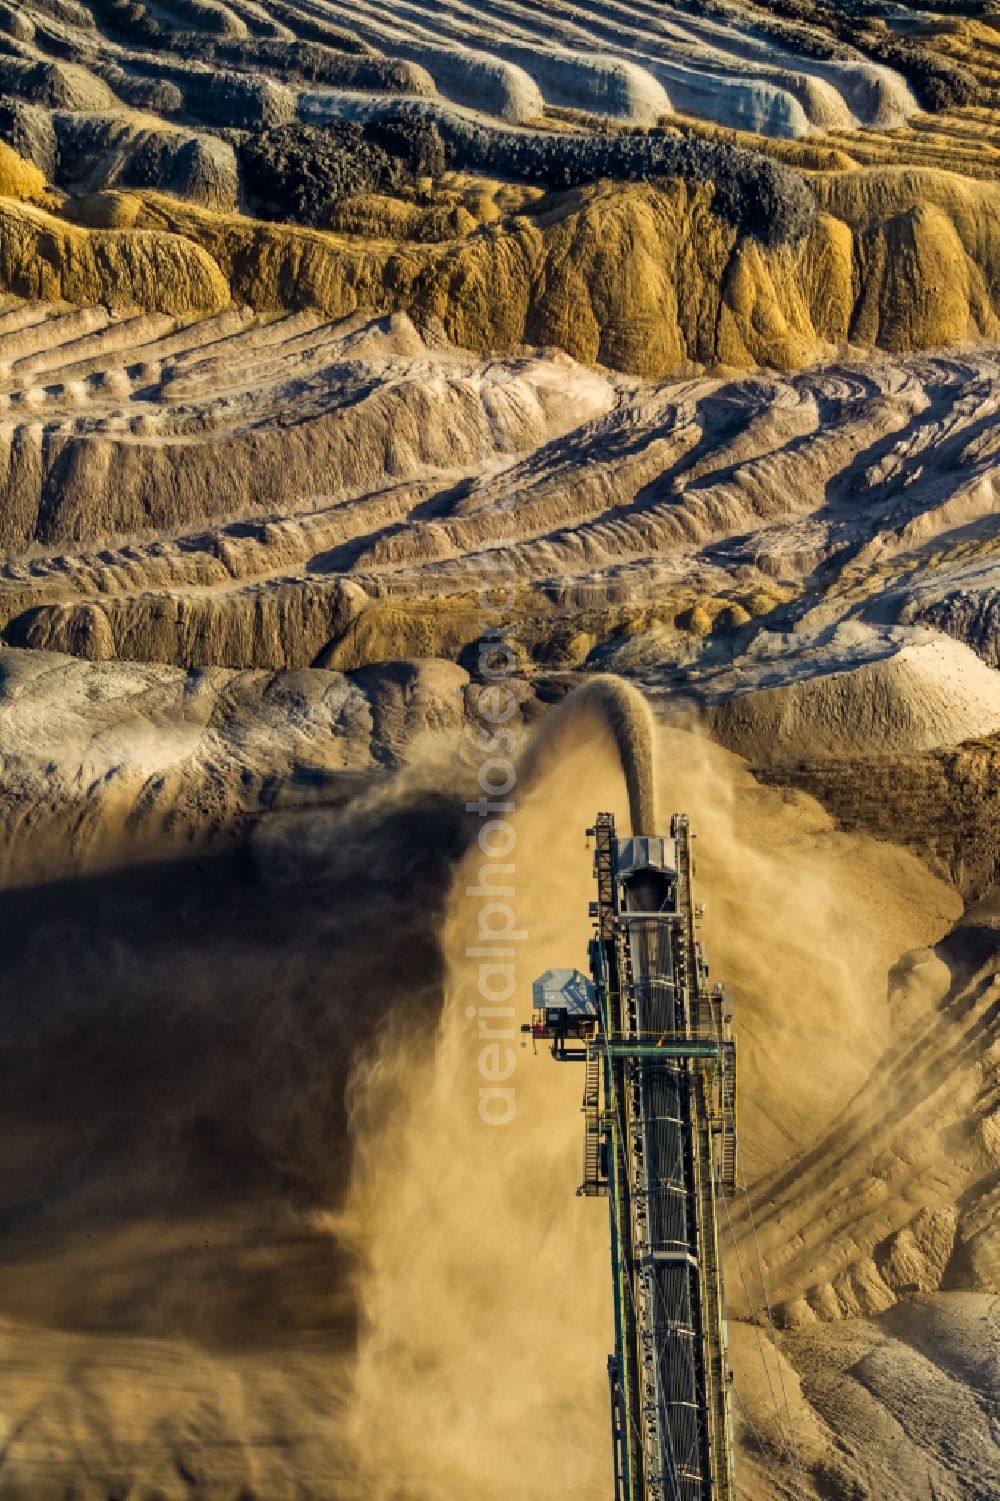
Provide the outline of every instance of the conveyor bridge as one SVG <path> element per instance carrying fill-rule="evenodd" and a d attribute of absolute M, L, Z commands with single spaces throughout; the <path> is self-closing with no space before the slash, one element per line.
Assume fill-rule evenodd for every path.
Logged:
<path fill-rule="evenodd" d="M 608 1360 L 616 1501 L 734 1501 L 733 1444 L 722 1270 L 717 1237 L 717 1198 L 735 1189 L 735 1051 L 728 1000 L 721 986 L 710 983 L 697 931 L 701 911 L 693 901 L 692 836 L 686 815 L 673 816 L 669 837 L 618 838 L 612 814 L 601 813 L 592 830 L 597 897 L 590 910 L 596 927 L 590 945 L 591 980 L 571 970 L 550 970 L 535 983 L 533 1037 L 550 1041 L 554 1058 L 584 1064 L 584 1161 L 580 1195 L 609 1198 L 615 1350 Z"/>

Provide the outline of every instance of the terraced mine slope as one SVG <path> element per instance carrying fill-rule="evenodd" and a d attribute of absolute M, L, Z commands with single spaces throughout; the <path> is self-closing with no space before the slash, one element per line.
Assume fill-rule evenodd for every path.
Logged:
<path fill-rule="evenodd" d="M 313 312 L 265 320 L 232 311 L 185 323 L 154 315 L 115 318 L 99 307 L 56 314 L 40 303 L 2 315 L 5 568 L 0 579 L 0 622 L 9 644 L 190 667 L 356 667 L 395 655 L 467 656 L 478 637 L 478 606 L 468 564 L 482 550 L 519 580 L 516 620 L 526 666 L 627 668 L 705 704 L 763 685 L 777 664 L 789 685 L 867 661 L 872 681 L 928 683 L 918 750 L 944 743 L 968 713 L 975 733 L 992 732 L 997 602 L 993 580 L 998 350 L 840 362 L 784 377 L 702 378 L 657 387 L 585 368 L 560 355 L 487 361 L 452 348 L 432 325 L 419 328 L 406 316 L 326 322 Z M 757 692 L 752 716 L 718 709 L 714 723 L 742 750 L 782 749 L 760 704 L 788 719 L 788 750 L 888 750 L 902 727 L 879 707 L 868 727 L 832 693 L 794 688 L 800 708 Z M 953 715 L 935 701 L 934 681 L 964 697 Z"/>
<path fill-rule="evenodd" d="M 635 0 L 482 7 L 318 3 L 275 7 L 61 2 L 7 7 L 0 42 L 0 140 L 16 154 L 0 160 L 0 287 L 21 296 L 177 315 L 246 305 L 262 313 L 317 309 L 333 319 L 362 310 L 440 319 L 450 341 L 482 353 L 551 344 L 580 359 L 653 378 L 703 365 L 794 367 L 852 344 L 896 351 L 998 334 L 993 31 L 989 18 L 945 20 L 898 8 L 886 21 L 871 7 L 855 17 L 803 0 L 772 7 L 699 0 L 668 10 Z"/>
<path fill-rule="evenodd" d="M 548 0 L 544 3 L 258 0 L 0 0 L 0 1049 L 10 1085 L 0 1107 L 0 1501 L 279 1501 L 606 1499 L 607 1224 L 577 1199 L 579 1079 L 518 1057 L 516 1130 L 483 1132 L 475 1112 L 476 1046 L 465 1008 L 481 735 L 491 682 L 480 651 L 486 609 L 502 615 L 511 714 L 500 743 L 518 756 L 515 901 L 526 927 L 517 1020 L 536 971 L 585 958 L 591 875 L 581 833 L 598 807 L 622 808 L 622 772 L 600 718 L 549 711 L 592 673 L 620 673 L 643 688 L 660 722 L 660 806 L 688 808 L 698 831 L 707 951 L 736 996 L 744 1195 L 726 1220 L 741 1501 L 991 1501 L 998 1492 L 1000 1070 L 997 991 L 1000 745 L 1000 427 L 1000 32 L 987 7 L 778 0 Z"/>

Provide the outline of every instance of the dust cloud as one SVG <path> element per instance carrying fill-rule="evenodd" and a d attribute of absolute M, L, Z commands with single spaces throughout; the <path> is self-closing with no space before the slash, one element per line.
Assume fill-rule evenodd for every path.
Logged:
<path fill-rule="evenodd" d="M 520 1046 L 534 976 L 555 964 L 585 968 L 593 874 L 583 831 L 602 808 L 655 829 L 650 778 L 621 766 L 628 723 L 651 745 L 638 697 L 613 686 L 589 689 L 551 713 L 520 771 L 510 854 L 485 858 L 454 786 L 469 776 L 460 756 L 331 810 L 269 819 L 251 850 L 0 893 L 3 1062 L 11 1085 L 0 1108 L 0 1167 L 9 1214 L 0 1234 L 0 1402 L 12 1426 L 6 1474 L 23 1495 L 103 1497 L 131 1484 L 182 1495 L 181 1472 L 201 1477 L 207 1495 L 302 1493 L 368 1501 L 534 1501 L 557 1492 L 606 1497 L 610 1481 L 605 1357 L 612 1343 L 606 1207 L 574 1197 L 582 1172 L 581 1073 Z M 886 1026 L 885 974 L 904 950 L 934 942 L 955 914 L 956 902 L 916 861 L 890 847 L 836 833 L 816 805 L 757 787 L 738 761 L 688 733 L 660 730 L 656 781 L 664 826 L 677 808 L 692 814 L 708 956 L 735 991 L 742 1066 L 741 1116 L 752 1170 L 770 1166 L 813 1139 L 855 1085 Z M 513 996 L 484 1005 L 480 989 L 484 890 L 512 910 Z M 507 1125 L 483 1122 L 480 1091 L 500 1074 L 517 1107 Z"/>
<path fill-rule="evenodd" d="M 457 867 L 443 930 L 445 1004 L 431 1046 L 401 1025 L 385 1034 L 379 1054 L 355 1075 L 352 1100 L 353 1174 L 346 1219 L 359 1257 L 358 1297 L 362 1321 L 350 1407 L 358 1493 L 380 1501 L 532 1498 L 570 1493 L 595 1500 L 611 1489 L 605 1362 L 611 1340 L 606 1207 L 573 1196 L 582 1173 L 581 1072 L 518 1048 L 518 1027 L 530 1017 L 531 978 L 552 965 L 585 967 L 593 877 L 583 831 L 599 809 L 611 809 L 626 829 L 630 797 L 641 828 L 653 831 L 656 791 L 665 826 L 672 811 L 688 811 L 698 833 L 697 892 L 707 903 L 704 933 L 708 955 L 735 992 L 743 1074 L 741 1108 L 750 1172 L 771 1166 L 808 1141 L 853 1091 L 880 1047 L 887 1024 L 886 973 L 903 950 L 936 939 L 957 913 L 955 898 L 910 856 L 862 837 L 840 835 L 817 805 L 759 788 L 738 760 L 684 730 L 661 730 L 655 787 L 641 769 L 653 743 L 639 696 L 617 684 L 594 684 L 550 716 L 525 758 L 505 897 L 516 915 L 516 982 L 510 1018 L 486 1010 L 479 991 L 484 857 L 474 845 Z M 477 1109 L 482 1051 L 500 1037 L 517 1113 L 500 1127 L 484 1124 Z M 628 725 L 640 727 L 639 755 L 629 764 Z"/>

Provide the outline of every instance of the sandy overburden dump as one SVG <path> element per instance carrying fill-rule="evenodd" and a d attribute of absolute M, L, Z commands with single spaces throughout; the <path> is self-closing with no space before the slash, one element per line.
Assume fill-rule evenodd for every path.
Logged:
<path fill-rule="evenodd" d="M 483 1135 L 474 1108 L 475 1042 L 465 1018 L 476 725 L 483 698 L 481 576 L 502 577 L 518 751 L 516 899 L 528 933 L 517 1003 L 525 1020 L 535 971 L 585 959 L 591 875 L 582 832 L 600 806 L 626 817 L 621 759 L 592 696 L 552 710 L 593 673 L 622 673 L 648 697 L 660 727 L 659 806 L 693 815 L 709 959 L 736 995 L 745 1199 L 726 1214 L 741 1501 L 991 1501 L 998 1492 L 1000 1061 L 997 894 L 1000 764 L 998 80 L 994 18 L 804 0 L 491 4 L 31 0 L 0 8 L 0 1042 L 0 1499 L 172 1501 L 455 1501 L 609 1495 L 607 1239 L 602 1210 L 577 1199 L 580 1079 L 519 1055 L 517 1128 Z"/>

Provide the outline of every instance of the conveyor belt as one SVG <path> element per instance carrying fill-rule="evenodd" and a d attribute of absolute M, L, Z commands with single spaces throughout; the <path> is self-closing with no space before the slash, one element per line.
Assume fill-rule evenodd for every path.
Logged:
<path fill-rule="evenodd" d="M 556 1059 L 585 1061 L 583 1195 L 609 1195 L 616 1342 L 609 1369 L 617 1501 L 734 1501 L 732 1435 L 722 1273 L 716 1230 L 717 1194 L 732 1191 L 735 1172 L 735 1053 L 724 992 L 709 981 L 696 929 L 701 910 L 694 904 L 691 837 L 686 816 L 675 815 L 669 837 L 617 838 L 613 816 L 600 813 L 594 826 L 597 897 L 591 909 L 597 928 L 590 947 L 593 987 L 575 971 L 549 971 L 539 980 L 533 1037 L 550 1039 Z"/>

